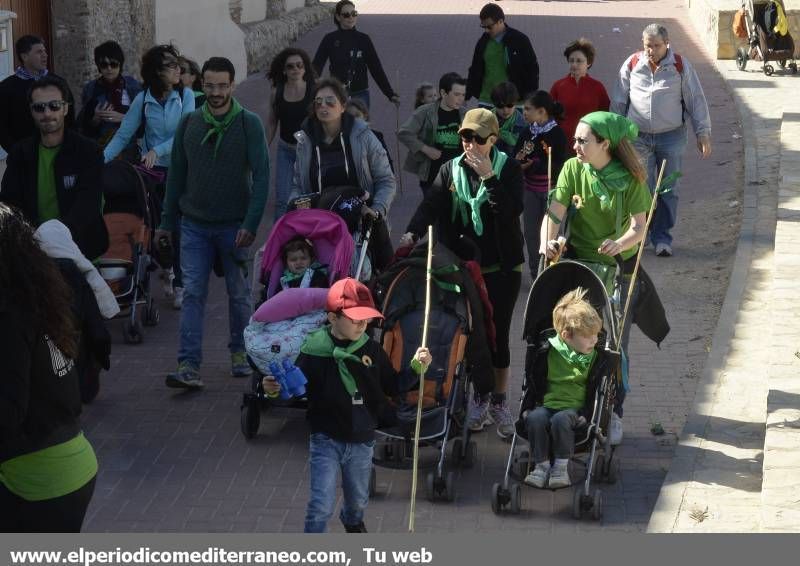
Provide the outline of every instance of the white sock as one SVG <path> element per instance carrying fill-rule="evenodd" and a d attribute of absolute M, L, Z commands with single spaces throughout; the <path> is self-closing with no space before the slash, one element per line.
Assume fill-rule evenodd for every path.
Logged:
<path fill-rule="evenodd" d="M 554 466 L 556 468 L 562 468 L 566 469 L 567 468 L 569 459 L 555 459 Z"/>
<path fill-rule="evenodd" d="M 537 463 L 534 468 L 540 468 L 546 471 L 550 471 L 551 465 L 549 461 L 545 461 L 543 462 Z"/>

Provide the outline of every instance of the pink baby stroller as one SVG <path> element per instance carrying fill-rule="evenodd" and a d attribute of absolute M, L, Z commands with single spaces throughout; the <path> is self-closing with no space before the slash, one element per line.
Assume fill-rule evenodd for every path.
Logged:
<path fill-rule="evenodd" d="M 286 243 L 300 235 L 313 243 L 317 262 L 326 267 L 329 285 L 349 274 L 354 255 L 354 241 L 344 220 L 337 214 L 321 209 L 302 209 L 289 212 L 278 220 L 261 252 L 260 281 L 264 286 L 261 296 L 263 303 L 256 312 L 244 333 L 245 346 L 250 364 L 254 370 L 252 381 L 244 396 L 241 408 L 241 428 L 245 438 L 252 438 L 258 432 L 261 409 L 272 404 L 302 408 L 306 406 L 302 399 L 271 400 L 265 397 L 261 384 L 261 379 L 271 363 L 281 364 L 285 359 L 293 363 L 308 332 L 318 329 L 326 320 L 324 307 L 327 291 L 322 289 L 287 289 L 276 295 L 284 269 L 282 251 Z"/>

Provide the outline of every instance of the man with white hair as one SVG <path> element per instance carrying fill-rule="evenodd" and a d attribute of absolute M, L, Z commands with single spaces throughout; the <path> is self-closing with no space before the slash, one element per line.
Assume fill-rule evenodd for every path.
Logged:
<path fill-rule="evenodd" d="M 649 239 L 658 257 L 668 257 L 673 255 L 671 230 L 676 223 L 678 199 L 678 179 L 680 175 L 682 158 L 687 141 L 686 118 L 690 120 L 697 139 L 697 146 L 703 160 L 711 155 L 711 121 L 707 102 L 697 74 L 690 62 L 672 50 L 666 28 L 655 22 L 645 27 L 643 33 L 643 50 L 628 57 L 621 67 L 609 110 L 627 117 L 639 126 L 639 135 L 634 145 L 644 161 L 648 171 L 649 185 L 653 191 L 662 159 L 667 161 L 662 189 L 669 189 L 658 196 L 657 208 L 650 227 Z"/>

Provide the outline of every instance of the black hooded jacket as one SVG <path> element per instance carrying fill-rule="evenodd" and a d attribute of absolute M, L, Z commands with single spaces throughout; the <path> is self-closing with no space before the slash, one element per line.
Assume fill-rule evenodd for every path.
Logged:
<path fill-rule="evenodd" d="M 505 48 L 506 55 L 508 80 L 515 85 L 521 97 L 534 92 L 538 89 L 539 81 L 539 67 L 537 58 L 530 41 L 525 34 L 506 25 L 505 34 L 501 40 Z M 488 42 L 493 40 L 488 33 L 484 33 L 477 42 L 468 74 L 466 94 L 466 99 L 480 96 L 485 72 L 484 52 Z"/>

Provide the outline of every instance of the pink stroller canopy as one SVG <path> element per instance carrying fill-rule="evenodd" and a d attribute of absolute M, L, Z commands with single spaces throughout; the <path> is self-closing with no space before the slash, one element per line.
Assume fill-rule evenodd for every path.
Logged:
<path fill-rule="evenodd" d="M 261 280 L 267 287 L 267 297 L 271 297 L 277 288 L 284 269 L 281 250 L 287 242 L 297 236 L 303 236 L 313 243 L 317 261 L 328 266 L 330 283 L 347 276 L 354 253 L 354 242 L 343 219 L 335 213 L 319 209 L 300 209 L 289 212 L 280 218 L 274 226 L 264 247 L 261 266 Z"/>

